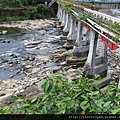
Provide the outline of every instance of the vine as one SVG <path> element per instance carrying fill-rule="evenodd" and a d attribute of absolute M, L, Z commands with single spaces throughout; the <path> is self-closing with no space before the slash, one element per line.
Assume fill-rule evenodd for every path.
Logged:
<path fill-rule="evenodd" d="M 64 9 L 66 12 L 70 12 L 70 9 L 72 9 L 72 5 L 70 4 L 66 4 L 68 3 L 64 4 Z"/>

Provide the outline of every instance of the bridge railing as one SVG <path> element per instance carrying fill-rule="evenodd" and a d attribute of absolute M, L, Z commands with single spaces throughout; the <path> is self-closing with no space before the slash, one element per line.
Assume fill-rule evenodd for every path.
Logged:
<path fill-rule="evenodd" d="M 96 23 L 91 20 L 88 17 L 87 20 L 88 22 L 83 21 L 85 24 L 87 24 L 89 27 L 96 31 L 100 35 L 107 39 L 108 41 L 120 48 L 120 45 L 119 44 L 116 44 L 116 42 L 115 41 L 113 41 L 113 39 L 110 39 L 109 37 L 104 34 L 102 32 L 99 31 L 103 31 L 104 33 L 107 33 L 109 35 L 115 37 L 115 36 L 113 32 L 111 32 L 100 26 Z M 71 11 L 74 16 L 77 17 L 78 19 L 80 19 L 79 14 L 73 10 L 71 9 Z M 82 21 L 82 20 L 81 21 Z M 89 23 L 88 23 L 89 22 Z"/>
<path fill-rule="evenodd" d="M 105 19 L 109 21 L 113 21 L 114 24 L 115 22 L 120 24 L 120 19 L 106 14 L 96 11 L 86 8 L 84 8 L 84 12 L 85 11 L 95 16 L 96 17 L 103 18 L 103 21 Z"/>

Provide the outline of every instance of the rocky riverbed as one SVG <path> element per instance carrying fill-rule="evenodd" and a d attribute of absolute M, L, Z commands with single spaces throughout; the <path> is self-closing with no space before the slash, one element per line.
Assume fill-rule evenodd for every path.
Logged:
<path fill-rule="evenodd" d="M 60 37 L 61 33 L 58 22 L 56 19 L 51 19 L 47 20 L 39 20 L 17 21 L 13 21 L 5 23 L 0 24 L 1 27 L 16 27 L 21 28 L 26 30 L 22 33 L 18 33 L 9 35 L 7 30 L 5 28 L 0 34 L 1 34 L 1 38 L 0 48 L 2 48 L 0 52 L 1 55 L 0 58 L 0 106 L 3 106 L 10 103 L 9 99 L 13 94 L 17 94 L 22 97 L 27 97 L 29 98 L 42 95 L 41 89 L 37 87 L 38 82 L 42 79 L 49 75 L 51 73 L 58 73 L 62 74 L 70 79 L 74 79 L 76 75 L 82 75 L 82 71 L 83 71 L 82 67 L 79 67 L 75 65 L 68 65 L 66 62 L 66 57 L 70 56 L 72 53 L 71 49 L 68 51 L 64 48 L 62 46 L 65 42 L 65 40 L 61 40 Z M 119 78 L 120 68 L 120 56 L 119 52 L 112 52 L 108 50 L 108 63 L 110 67 L 110 71 L 112 75 L 112 80 L 117 79 Z M 7 40 L 4 42 L 2 41 Z"/>

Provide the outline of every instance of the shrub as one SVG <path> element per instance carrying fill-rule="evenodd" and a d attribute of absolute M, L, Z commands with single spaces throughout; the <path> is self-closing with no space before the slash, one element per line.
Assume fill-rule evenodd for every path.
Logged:
<path fill-rule="evenodd" d="M 78 77 L 73 81 L 68 79 L 61 75 L 57 75 L 53 74 L 50 77 L 40 81 L 38 85 L 40 87 L 42 87 L 43 92 L 43 96 L 32 99 L 24 98 L 20 98 L 16 96 L 12 98 L 18 102 L 16 106 L 4 106 L 6 107 L 0 109 L 0 113 L 3 114 L 13 113 L 30 114 L 88 114 L 93 113 L 100 114 L 108 114 L 106 113 L 115 114 L 120 113 L 120 93 L 119 95 L 120 90 L 117 88 L 116 84 L 111 82 L 108 87 L 108 89 L 104 90 L 99 89 L 97 86 L 93 86 L 92 84 L 95 79 L 90 79 L 83 77 Z M 114 98 L 113 96 L 114 93 Z"/>

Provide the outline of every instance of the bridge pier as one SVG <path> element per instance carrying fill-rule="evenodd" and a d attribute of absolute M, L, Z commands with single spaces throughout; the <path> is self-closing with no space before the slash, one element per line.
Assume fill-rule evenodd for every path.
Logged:
<path fill-rule="evenodd" d="M 63 23 L 62 22 L 63 16 L 63 10 L 61 5 L 60 8 L 59 12 L 60 12 L 58 17 L 59 21 L 59 24 Z"/>
<path fill-rule="evenodd" d="M 56 15 L 59 21 L 60 15 L 60 13 L 61 9 L 59 4 L 58 6 L 57 15 Z"/>
<path fill-rule="evenodd" d="M 95 74 L 99 74 L 102 78 L 107 76 L 108 65 L 107 64 L 107 48 L 103 43 L 102 46 L 101 52 L 100 56 L 96 56 L 96 51 L 97 45 L 98 35 L 99 35 L 96 31 L 92 30 L 90 32 L 91 39 L 90 40 L 90 45 L 89 52 L 84 68 L 84 73 L 86 76 L 92 78 L 90 77 L 94 77 Z"/>
<path fill-rule="evenodd" d="M 77 34 L 75 33 L 77 33 L 76 24 L 75 18 L 72 16 L 70 18 L 70 27 L 69 32 L 67 36 L 67 42 L 62 46 L 68 49 L 72 49 L 74 45 Z"/>
<path fill-rule="evenodd" d="M 89 49 L 89 42 L 90 38 L 89 40 L 89 35 L 90 31 L 89 33 L 90 30 L 85 29 L 83 25 L 84 23 L 79 20 L 78 21 L 77 32 L 77 36 L 76 40 L 75 45 L 73 48 L 73 52 L 71 57 L 69 57 L 66 59 L 67 63 L 72 64 L 76 64 L 80 66 L 85 64 L 85 60 L 86 61 Z"/>
<path fill-rule="evenodd" d="M 63 29 L 63 36 L 67 36 L 70 28 L 70 18 L 71 20 L 70 16 L 71 17 L 67 12 L 66 14 L 66 20 L 65 27 Z"/>
<path fill-rule="evenodd" d="M 76 41 L 75 45 L 73 49 L 73 55 L 77 57 L 87 57 L 89 49 L 89 44 L 90 38 L 89 40 L 89 35 L 90 31 L 89 33 L 90 30 L 85 29 L 83 25 L 83 22 L 79 21 L 78 22 L 78 28 Z"/>
<path fill-rule="evenodd" d="M 62 18 L 61 28 L 63 29 L 65 25 L 66 21 L 66 13 L 64 9 L 63 12 L 63 18 L 62 16 L 63 20 Z"/>

